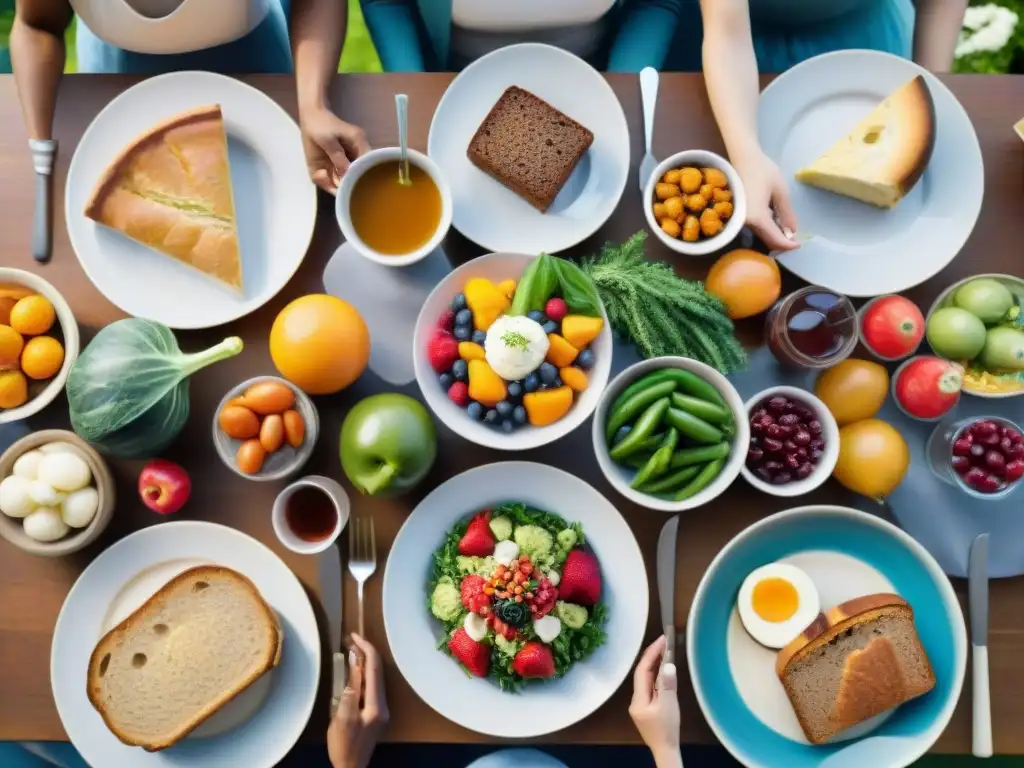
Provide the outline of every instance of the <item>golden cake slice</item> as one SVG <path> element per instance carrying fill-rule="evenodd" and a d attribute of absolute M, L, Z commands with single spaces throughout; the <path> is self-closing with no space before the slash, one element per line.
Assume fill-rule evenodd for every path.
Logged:
<path fill-rule="evenodd" d="M 238 290 L 242 289 L 242 272 L 230 174 L 227 140 L 220 105 L 211 105 L 189 110 L 159 123 L 123 150 L 100 179 L 85 209 L 86 216 Z"/>
<path fill-rule="evenodd" d="M 923 77 L 918 75 L 886 98 L 844 138 L 835 144 L 813 163 L 797 172 L 795 177 L 801 182 L 882 208 L 892 208 L 911 190 L 921 177 L 931 157 L 935 140 L 935 113 L 933 99 Z"/>

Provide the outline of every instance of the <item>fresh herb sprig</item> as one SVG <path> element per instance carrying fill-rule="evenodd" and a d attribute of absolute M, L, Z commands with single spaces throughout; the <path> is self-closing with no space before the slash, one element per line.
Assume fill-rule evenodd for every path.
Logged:
<path fill-rule="evenodd" d="M 543 311 L 547 300 L 558 293 L 564 301 L 571 313 L 594 317 L 601 315 L 601 302 L 592 280 L 573 262 L 542 253 L 531 262 L 521 275 L 509 313 L 513 315 L 524 315 L 533 310 Z"/>

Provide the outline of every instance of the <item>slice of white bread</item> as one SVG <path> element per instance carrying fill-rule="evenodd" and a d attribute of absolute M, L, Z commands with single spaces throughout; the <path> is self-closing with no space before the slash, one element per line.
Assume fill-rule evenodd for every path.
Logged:
<path fill-rule="evenodd" d="M 279 662 L 284 638 L 277 617 L 248 578 L 230 569 L 213 565 L 194 567 L 179 574 L 100 640 L 90 658 L 87 676 L 87 695 L 113 734 L 124 743 L 154 751 L 171 747 Z"/>
<path fill-rule="evenodd" d="M 894 594 L 875 594 L 854 599 L 820 614 L 806 630 L 777 655 L 776 670 L 808 740 L 815 744 L 823 743 L 837 733 L 930 691 L 936 683 L 932 668 L 915 629 L 913 611 L 905 600 Z"/>

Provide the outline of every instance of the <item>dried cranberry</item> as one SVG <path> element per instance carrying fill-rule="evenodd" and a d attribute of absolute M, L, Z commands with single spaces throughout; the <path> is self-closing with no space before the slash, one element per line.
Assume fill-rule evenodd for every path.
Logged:
<path fill-rule="evenodd" d="M 798 447 L 795 443 L 790 440 L 786 440 L 783 444 L 784 451 L 788 454 L 795 454 L 798 449 Z"/>
<path fill-rule="evenodd" d="M 751 420 L 751 430 L 752 434 L 759 435 L 764 434 L 765 430 L 765 426 L 757 419 Z"/>
<path fill-rule="evenodd" d="M 772 424 L 765 429 L 765 434 L 770 438 L 780 439 L 780 438 L 784 437 L 785 431 L 779 424 Z"/>
<path fill-rule="evenodd" d="M 810 459 L 812 463 L 816 464 L 820 462 L 824 455 L 824 451 L 819 449 L 813 449 L 811 452 Z"/>
<path fill-rule="evenodd" d="M 764 456 L 763 450 L 759 448 L 751 448 L 748 452 L 747 461 L 748 465 L 752 464 L 756 464 L 762 461 Z"/>
<path fill-rule="evenodd" d="M 953 447 L 953 455 L 964 457 L 971 455 L 972 441 L 966 437 L 962 437 L 954 442 Z"/>
<path fill-rule="evenodd" d="M 1016 459 L 1007 464 L 1005 468 L 1004 475 L 1008 482 L 1014 482 L 1024 477 L 1024 460 Z"/>
<path fill-rule="evenodd" d="M 772 484 L 781 485 L 786 484 L 792 481 L 792 475 L 788 472 L 783 471 L 775 475 L 772 480 Z"/>
<path fill-rule="evenodd" d="M 763 466 L 768 472 L 773 474 L 782 470 L 783 466 L 780 462 L 772 460 L 765 462 Z"/>
<path fill-rule="evenodd" d="M 775 423 L 775 419 L 770 413 L 765 413 L 760 417 L 760 421 L 763 428 L 771 425 Z"/>
<path fill-rule="evenodd" d="M 813 450 L 823 450 L 825 446 L 824 440 L 820 438 L 813 438 L 810 442 L 809 446 Z"/>
<path fill-rule="evenodd" d="M 975 488 L 982 493 L 995 493 L 1002 487 L 999 479 L 994 474 L 987 474 L 977 481 Z"/>
<path fill-rule="evenodd" d="M 989 420 L 985 420 L 974 425 L 974 431 L 976 435 L 987 436 L 995 434 L 999 434 L 1000 430 L 999 426 L 994 422 Z"/>
<path fill-rule="evenodd" d="M 808 462 L 803 462 L 798 468 L 795 474 L 798 479 L 807 479 L 813 472 L 814 468 L 812 464 Z"/>
<path fill-rule="evenodd" d="M 1016 443 L 1010 453 L 1011 456 L 1015 458 L 1024 458 L 1024 442 Z"/>
<path fill-rule="evenodd" d="M 798 416 L 793 413 L 787 413 L 779 418 L 777 423 L 783 426 L 794 426 L 798 424 L 800 420 Z"/>
<path fill-rule="evenodd" d="M 817 435 L 821 434 L 823 428 L 821 422 L 816 419 L 814 419 L 808 422 L 807 427 L 808 431 L 813 435 Z"/>
<path fill-rule="evenodd" d="M 765 437 L 762 443 L 762 446 L 765 451 L 769 453 L 777 453 L 783 451 L 783 444 L 780 440 L 768 437 Z"/>
<path fill-rule="evenodd" d="M 1006 460 L 1003 454 L 996 450 L 989 450 L 985 457 L 985 463 L 990 470 L 996 474 L 1002 474 L 1006 465 Z"/>
<path fill-rule="evenodd" d="M 964 474 L 963 478 L 964 482 L 973 488 L 977 488 L 978 485 L 987 475 L 984 470 L 976 466 L 971 468 Z"/>
<path fill-rule="evenodd" d="M 764 465 L 755 469 L 755 473 L 759 478 L 765 482 L 770 483 L 773 477 L 773 473 L 766 468 Z"/>
<path fill-rule="evenodd" d="M 755 409 L 751 415 L 752 420 L 759 420 L 762 416 L 767 415 L 767 410 L 760 406 Z"/>
<path fill-rule="evenodd" d="M 798 416 L 802 422 L 806 423 L 810 421 L 815 418 L 815 414 L 808 407 L 800 406 L 794 411 Z"/>
<path fill-rule="evenodd" d="M 972 465 L 971 464 L 970 459 L 964 456 L 954 456 L 951 461 L 952 468 L 959 474 L 963 475 Z"/>
<path fill-rule="evenodd" d="M 1001 439 L 998 433 L 994 432 L 983 436 L 977 441 L 989 447 L 999 445 Z"/>
<path fill-rule="evenodd" d="M 785 397 L 777 396 L 768 400 L 767 407 L 770 412 L 781 415 L 787 411 L 787 406 L 789 405 L 789 401 Z"/>
<path fill-rule="evenodd" d="M 804 447 L 799 447 L 797 450 L 797 455 L 805 459 L 809 458 L 809 453 L 808 448 Z"/>
<path fill-rule="evenodd" d="M 787 454 L 784 460 L 784 463 L 787 468 L 791 470 L 796 470 L 802 463 L 799 457 L 794 454 Z"/>
<path fill-rule="evenodd" d="M 798 446 L 808 446 L 812 440 L 810 433 L 801 429 L 792 438 L 793 442 Z"/>

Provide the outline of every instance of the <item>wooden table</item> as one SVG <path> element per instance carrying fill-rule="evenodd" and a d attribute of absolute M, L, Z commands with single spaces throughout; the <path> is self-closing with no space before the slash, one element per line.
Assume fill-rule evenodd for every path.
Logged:
<path fill-rule="evenodd" d="M 309 255 L 292 282 L 267 306 L 227 328 L 178 334 L 184 350 L 197 349 L 236 333 L 245 339 L 245 353 L 193 376 L 191 421 L 167 457 L 185 464 L 194 478 L 193 498 L 177 518 L 215 521 L 241 529 L 278 551 L 314 594 L 316 590 L 315 560 L 286 553 L 276 542 L 270 523 L 270 503 L 281 485 L 244 481 L 222 466 L 209 439 L 209 426 L 217 401 L 232 384 L 260 373 L 273 373 L 266 338 L 274 316 L 291 298 L 322 290 L 321 273 L 341 238 L 325 198 L 322 207 Z M 143 461 L 118 461 L 111 464 L 118 483 L 119 502 L 115 520 L 100 541 L 88 550 L 58 561 L 34 557 L 0 544 L 0 739 L 66 740 L 52 697 L 49 678 L 50 642 L 57 614 L 74 579 L 102 549 L 133 530 L 160 523 L 136 498 L 135 482 Z M 122 316 L 86 279 L 70 246 L 64 224 L 63 189 L 68 166 L 79 137 L 98 111 L 135 80 L 127 77 L 69 76 L 62 85 L 56 121 L 60 152 L 56 173 L 54 256 L 51 265 L 39 267 L 30 258 L 29 241 L 33 204 L 33 177 L 13 81 L 9 76 L 0 80 L 0 262 L 44 274 L 71 303 L 86 341 L 101 327 Z M 945 284 L 978 272 L 1022 273 L 1024 148 L 1011 129 L 1024 98 L 1024 77 L 953 76 L 945 78 L 973 119 L 985 158 L 986 195 L 981 217 L 965 249 L 945 271 L 909 295 L 926 308 Z M 410 94 L 410 145 L 424 152 L 432 112 L 452 76 L 433 74 L 348 76 L 336 79 L 332 97 L 347 119 L 364 126 L 373 147 L 397 144 L 392 93 Z M 992 582 L 990 651 L 995 743 L 999 753 L 1024 753 L 1024 698 L 1014 694 L 1024 688 L 1024 595 L 1020 579 Z M 791 504 L 756 492 L 740 481 L 716 502 L 683 516 L 679 536 L 677 623 L 682 627 L 699 578 L 718 550 L 744 527 Z M 654 136 L 657 156 L 693 146 L 723 151 L 700 76 L 663 75 Z M 478 448 L 440 426 L 438 460 L 430 476 L 415 494 L 394 501 L 352 497 L 358 513 L 375 515 L 381 564 L 401 523 L 423 495 L 445 479 L 476 465 L 508 458 L 505 454 Z M 625 502 L 602 477 L 593 454 L 589 430 L 581 428 L 558 443 L 522 457 L 559 466 L 587 480 L 620 507 L 646 555 L 652 585 L 656 536 L 665 517 Z M 389 662 L 387 681 L 392 720 L 387 739 L 405 742 L 483 741 L 482 737 L 444 720 L 422 703 Z M 633 163 L 625 195 L 611 221 L 572 255 L 589 254 L 606 240 L 620 241 L 645 226 L 634 175 L 642 150 L 640 94 L 635 76 L 609 76 L 629 120 Z M 335 439 L 348 408 L 363 397 L 389 388 L 368 372 L 348 391 L 318 399 L 323 437 L 306 471 L 343 479 Z M 626 713 L 631 687 L 628 683 L 586 721 L 553 736 L 548 742 L 636 743 L 640 740 Z M 969 683 L 949 727 L 937 744 L 936 752 L 969 752 L 971 727 Z M 680 689 L 684 743 L 715 742 L 685 681 Z M 367 590 L 368 635 L 387 656 L 388 650 L 381 617 L 381 578 L 379 570 Z M 292 81 L 286 77 L 246 78 L 295 115 Z M 68 427 L 66 402 L 59 399 L 29 425 L 33 428 Z M 482 252 L 453 230 L 446 243 L 447 252 L 460 263 Z M 851 499 L 832 481 L 803 501 L 842 504 Z M 706 262 L 671 258 L 680 274 L 702 279 Z M 322 741 L 326 709 L 319 706 L 306 738 Z M 353 626 L 355 599 L 353 584 L 346 578 L 346 627 Z M 740 328 L 746 339 L 758 340 L 761 326 L 756 320 Z M 652 237 L 647 246 L 651 257 L 671 256 Z M 657 605 L 652 599 L 648 637 L 656 635 Z M 958 580 L 956 587 L 966 611 L 966 584 Z"/>

